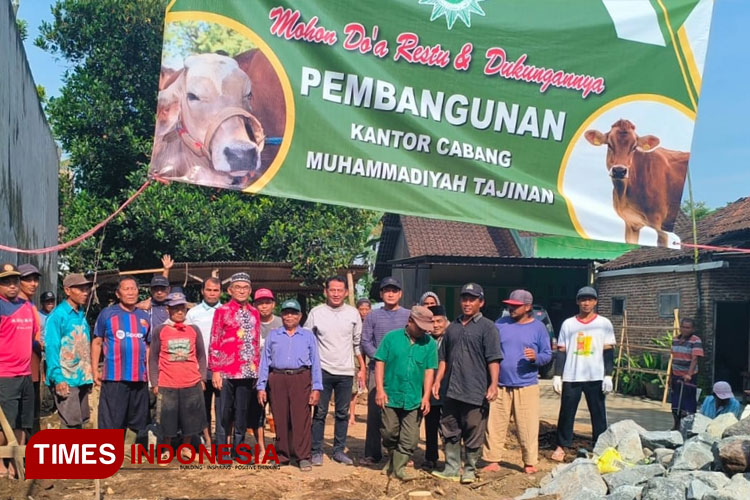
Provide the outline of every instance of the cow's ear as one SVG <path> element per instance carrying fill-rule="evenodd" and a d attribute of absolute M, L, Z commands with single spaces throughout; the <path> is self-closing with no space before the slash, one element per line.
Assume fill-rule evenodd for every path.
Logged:
<path fill-rule="evenodd" d="M 660 145 L 660 140 L 658 137 L 651 135 L 648 135 L 637 138 L 637 149 L 642 152 L 650 152 Z"/>
<path fill-rule="evenodd" d="M 606 135 L 599 131 L 595 130 L 589 130 L 585 132 L 584 136 L 586 140 L 595 146 L 600 146 L 606 143 L 607 139 Z"/>
<path fill-rule="evenodd" d="M 163 66 L 161 68 L 159 79 L 159 85 L 158 90 L 163 90 L 171 85 L 181 76 L 184 71 L 184 68 L 177 69 L 177 70 Z"/>
<path fill-rule="evenodd" d="M 177 124 L 180 112 L 180 96 L 182 95 L 184 86 L 184 75 L 181 71 L 177 78 L 171 82 L 169 86 L 158 93 L 156 124 L 155 136 L 161 137 L 171 131 Z"/>

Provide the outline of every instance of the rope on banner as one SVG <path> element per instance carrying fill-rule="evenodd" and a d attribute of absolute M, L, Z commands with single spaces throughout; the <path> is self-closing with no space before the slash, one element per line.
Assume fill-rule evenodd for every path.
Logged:
<path fill-rule="evenodd" d="M 713 246 L 711 245 L 693 244 L 681 242 L 681 246 L 689 248 L 693 248 L 701 250 L 721 251 L 728 252 L 733 252 L 737 253 L 750 254 L 750 249 L 742 248 L 729 247 Z"/>
<path fill-rule="evenodd" d="M 150 178 L 129 198 L 114 212 L 91 229 L 85 233 L 72 240 L 54 246 L 37 249 L 23 249 L 1 245 L 0 243 L 0 250 L 16 253 L 27 254 L 31 254 L 35 255 L 49 253 L 66 249 L 75 245 L 90 237 L 109 223 L 115 217 L 119 214 L 142 193 L 151 184 Z"/>

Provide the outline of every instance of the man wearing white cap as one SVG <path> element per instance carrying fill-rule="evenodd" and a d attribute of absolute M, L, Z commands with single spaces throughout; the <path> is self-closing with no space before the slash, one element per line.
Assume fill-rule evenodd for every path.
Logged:
<path fill-rule="evenodd" d="M 727 413 L 732 413 L 739 419 L 741 415 L 741 406 L 738 400 L 734 396 L 730 384 L 725 381 L 718 381 L 713 386 L 713 394 L 705 398 L 699 412 L 705 416 L 713 419 L 720 415 Z"/>
<path fill-rule="evenodd" d="M 564 321 L 558 337 L 557 356 L 553 381 L 553 389 L 562 396 L 558 420 L 557 437 L 558 445 L 551 458 L 557 461 L 564 461 L 565 453 L 564 448 L 572 445 L 574 420 L 582 393 L 585 395 L 591 418 L 593 431 L 593 444 L 607 428 L 605 395 L 613 390 L 612 373 L 614 366 L 614 347 L 616 340 L 611 321 L 595 312 L 599 297 L 594 287 L 586 286 L 578 290 L 576 298 L 579 310 L 577 315 Z"/>
<path fill-rule="evenodd" d="M 256 387 L 260 362 L 260 315 L 256 308 L 248 303 L 252 290 L 250 277 L 246 272 L 234 273 L 230 278 L 229 292 L 233 298 L 215 311 L 211 337 L 208 367 L 213 373 L 213 385 L 221 391 L 222 421 L 223 428 L 227 430 L 234 424 L 233 448 L 236 454 L 236 447 L 244 442 L 247 428 L 249 423 L 257 434 L 258 413 L 262 410 L 257 399 Z"/>

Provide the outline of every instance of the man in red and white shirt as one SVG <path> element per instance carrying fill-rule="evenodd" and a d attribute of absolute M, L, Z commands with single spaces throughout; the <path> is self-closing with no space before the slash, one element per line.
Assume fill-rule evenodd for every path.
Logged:
<path fill-rule="evenodd" d="M 221 391 L 222 421 L 223 428 L 227 430 L 234 424 L 233 447 L 243 443 L 248 424 L 256 427 L 259 420 L 259 414 L 262 410 L 258 402 L 256 386 L 258 377 L 260 361 L 260 314 L 248 301 L 252 291 L 250 278 L 247 273 L 241 272 L 231 276 L 228 291 L 233 298 L 215 311 L 212 328 L 208 367 L 212 372 L 213 386 Z M 257 428 L 253 428 L 255 433 L 257 438 Z"/>
<path fill-rule="evenodd" d="M 608 319 L 595 313 L 598 300 L 597 292 L 594 288 L 587 286 L 578 290 L 576 298 L 580 313 L 563 321 L 558 338 L 557 349 L 556 371 L 553 381 L 553 389 L 561 395 L 561 405 L 558 419 L 557 436 L 558 446 L 551 458 L 561 462 L 565 455 L 564 448 L 572 445 L 574 420 L 582 393 L 585 395 L 592 422 L 594 444 L 607 427 L 605 395 L 613 390 L 612 373 L 614 366 L 614 346 L 616 342 L 613 326 Z"/>

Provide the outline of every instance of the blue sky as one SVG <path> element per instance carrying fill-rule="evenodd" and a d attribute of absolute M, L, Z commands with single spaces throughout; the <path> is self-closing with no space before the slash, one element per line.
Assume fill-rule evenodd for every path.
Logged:
<path fill-rule="evenodd" d="M 747 118 L 750 113 L 750 92 L 747 85 L 750 80 L 750 30 L 746 24 L 750 16 L 750 0 L 715 0 L 711 34 L 690 161 L 694 199 L 705 202 L 711 207 L 718 207 L 750 194 L 750 139 L 747 126 Z M 29 35 L 25 44 L 28 58 L 36 83 L 43 85 L 50 96 L 58 95 L 66 65 L 33 45 L 33 39 L 37 36 L 39 23 L 44 20 L 51 21 L 50 7 L 54 2 L 50 0 L 22 0 L 18 15 L 29 22 Z"/>

